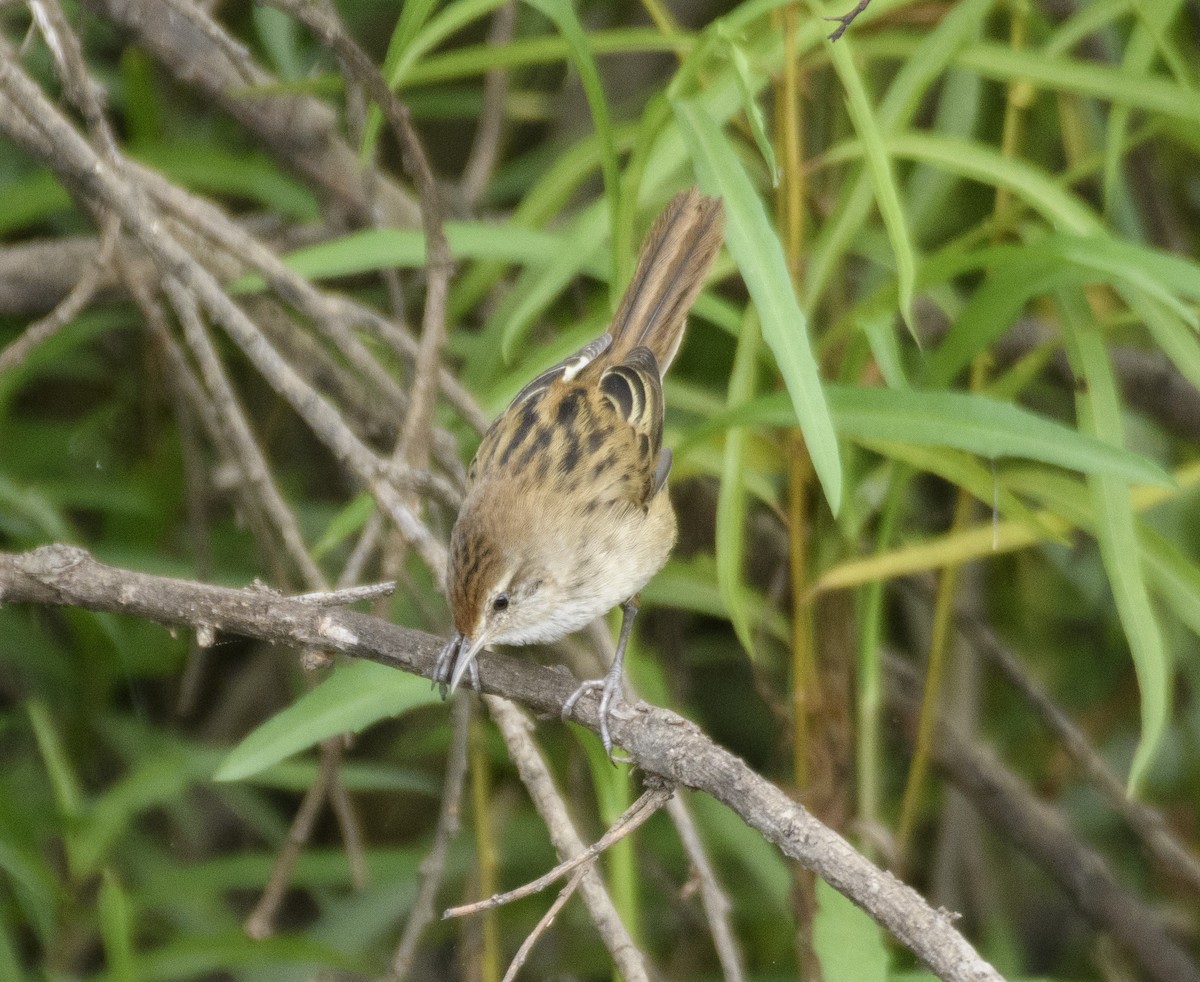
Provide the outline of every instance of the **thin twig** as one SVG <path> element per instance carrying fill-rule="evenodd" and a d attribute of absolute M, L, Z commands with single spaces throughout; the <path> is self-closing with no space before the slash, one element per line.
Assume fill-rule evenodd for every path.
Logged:
<path fill-rule="evenodd" d="M 498 159 L 505 116 L 505 104 L 507 99 L 509 74 L 506 68 L 501 67 L 488 70 L 484 80 L 483 101 L 473 143 L 460 182 L 461 195 L 468 210 L 474 212 L 492 176 Z M 515 23 L 516 2 L 509 0 L 494 12 L 486 44 L 493 48 L 503 48 L 511 42 Z"/>
<path fill-rule="evenodd" d="M 221 109 L 247 130 L 251 145 L 260 146 L 313 188 L 319 197 L 351 215 L 367 216 L 372 206 L 363 188 L 358 153 L 344 140 L 330 106 L 319 97 L 280 90 L 279 79 L 256 63 L 245 47 L 213 19 L 206 5 L 183 0 L 157 3 L 131 3 L 126 0 L 83 0 L 83 5 L 115 26 L 198 98 Z M 381 179 L 381 202 L 387 224 L 410 228 L 418 222 L 418 210 L 410 194 L 391 180 Z"/>
<path fill-rule="evenodd" d="M 395 580 L 382 583 L 347 587 L 334 590 L 297 595 L 292 598 L 299 602 L 321 607 L 343 607 L 364 600 L 369 600 L 392 595 L 396 588 Z"/>
<path fill-rule="evenodd" d="M 193 296 L 172 277 L 163 279 L 163 287 L 183 325 L 185 338 L 200 368 L 210 396 L 216 405 L 218 417 L 235 451 L 235 459 L 248 486 L 253 489 L 292 563 L 310 590 L 326 590 L 329 584 L 325 576 L 312 558 L 295 516 L 284 500 L 274 481 L 270 468 L 202 321 Z"/>
<path fill-rule="evenodd" d="M 467 748 L 470 729 L 472 700 L 465 691 L 454 700 L 451 710 L 451 738 L 440 807 L 432 844 L 419 866 L 420 884 L 412 908 L 391 963 L 391 969 L 385 980 L 402 980 L 408 976 L 422 934 L 435 917 L 435 900 L 442 881 L 449 846 L 459 832 L 461 820 L 461 803 L 468 761 Z"/>
<path fill-rule="evenodd" d="M 523 712 L 506 699 L 486 695 L 484 701 L 506 744 L 510 756 L 548 832 L 561 860 L 584 853 L 585 846 L 573 824 L 548 768 L 530 734 L 530 722 Z M 623 923 L 595 866 L 586 866 L 581 883 L 580 890 L 589 915 L 625 982 L 648 982 L 649 976 L 646 959 Z"/>
<path fill-rule="evenodd" d="M 442 917 L 446 919 L 469 915 L 496 908 L 538 893 L 585 863 L 592 862 L 607 849 L 633 832 L 661 808 L 673 796 L 674 789 L 669 786 L 658 786 L 646 791 L 619 817 L 602 837 L 583 851 L 562 862 L 542 876 L 515 889 L 494 895 L 479 901 L 445 910 Z"/>
<path fill-rule="evenodd" d="M 537 941 L 553 923 L 558 914 L 582 881 L 587 871 L 586 867 L 577 870 L 560 892 L 555 900 L 522 943 L 503 977 L 502 982 L 513 982 L 520 969 L 524 964 Z"/>
<path fill-rule="evenodd" d="M 1027 855 L 1059 885 L 1083 917 L 1098 928 L 1113 935 L 1137 960 L 1143 972 L 1158 982 L 1200 982 L 1200 970 L 1183 947 L 1174 941 L 1159 915 L 1119 882 L 1103 858 L 1072 834 L 1062 814 L 1037 799 L 1030 788 L 987 751 L 944 722 L 939 722 L 934 749 L 936 764 L 950 775 L 956 788 L 970 799 L 983 820 Z M 913 726 L 919 702 L 919 681 L 916 671 L 896 657 L 888 660 L 888 706 L 903 714 L 906 725 Z"/>
<path fill-rule="evenodd" d="M 119 238 L 120 222 L 115 216 L 107 216 L 101 233 L 99 249 L 67 296 L 63 298 L 49 314 L 30 325 L 21 335 L 0 351 L 0 374 L 24 362 L 33 351 L 52 337 L 81 312 L 93 298 L 112 258 Z"/>
<path fill-rule="evenodd" d="M 443 226 L 435 179 L 423 147 L 413 127 L 408 109 L 391 90 L 377 68 L 346 32 L 338 19 L 326 9 L 300 0 L 265 0 L 303 22 L 338 58 L 349 72 L 379 105 L 400 146 L 402 160 L 418 191 L 426 249 L 426 294 L 420 345 L 415 363 L 408 415 L 402 435 L 408 463 L 423 468 L 428 455 L 441 354 L 446 334 L 446 304 L 453 265 Z"/>
<path fill-rule="evenodd" d="M 251 938 L 260 939 L 270 936 L 273 931 L 274 917 L 290 882 L 292 870 L 301 851 L 310 838 L 316 820 L 337 771 L 338 755 L 334 750 L 327 751 L 323 744 L 316 779 L 306 792 L 281 849 L 277 855 L 258 903 L 244 922 L 244 930 Z"/>
<path fill-rule="evenodd" d="M 857 17 L 869 6 L 870 0 L 858 0 L 856 6 L 846 14 L 835 16 L 829 16 L 822 18 L 828 21 L 838 22 L 839 26 L 827 37 L 830 42 L 835 42 L 841 37 Z"/>
<path fill-rule="evenodd" d="M 686 802 L 676 794 L 667 803 L 666 808 L 675 826 L 699 884 L 700 896 L 725 982 L 744 982 L 745 972 L 742 954 L 732 930 L 730 900 L 719 883 Z"/>
<path fill-rule="evenodd" d="M 383 507 L 438 578 L 444 575 L 445 547 L 424 525 L 385 478 L 386 468 L 344 423 L 338 413 L 285 362 L 210 274 L 170 234 L 153 212 L 141 191 L 99 158 L 16 63 L 0 57 L 0 129 L 4 129 L 34 152 L 84 201 L 101 201 L 119 214 L 128 228 L 151 254 L 164 273 L 179 280 L 240 347 L 274 389 L 285 398 L 342 463 L 373 491 Z M 22 141 L 33 130 L 33 138 Z"/>
<path fill-rule="evenodd" d="M 116 143 L 104 112 L 100 91 L 88 73 L 78 38 L 71 29 L 57 0 L 38 0 L 30 5 L 31 13 L 53 56 L 67 96 L 80 110 L 87 122 L 89 134 L 101 153 L 111 160 L 117 158 Z M 120 222 L 116 215 L 100 210 L 98 223 L 101 228 L 99 247 L 91 262 L 86 265 L 72 288 L 50 313 L 29 326 L 21 335 L 0 352 L 0 374 L 22 363 L 32 351 L 52 337 L 83 310 L 95 295 L 114 255 L 120 232 Z"/>
<path fill-rule="evenodd" d="M 959 613 L 955 626 L 1001 673 L 1026 699 L 1046 726 L 1061 742 L 1064 749 L 1080 770 L 1104 796 L 1114 811 L 1121 815 L 1162 869 L 1170 876 L 1185 882 L 1193 891 L 1200 892 L 1200 861 L 1178 840 L 1157 810 L 1129 796 L 1123 785 L 1085 735 L 1032 676 L 1020 660 L 987 624 L 975 617 Z M 922 601 L 929 602 L 926 590 L 917 588 Z"/>

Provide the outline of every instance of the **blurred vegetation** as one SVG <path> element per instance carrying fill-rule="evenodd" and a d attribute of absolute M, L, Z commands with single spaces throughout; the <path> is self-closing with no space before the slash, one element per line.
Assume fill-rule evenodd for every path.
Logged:
<path fill-rule="evenodd" d="M 1200 383 L 1200 98 L 1200 11 L 1180 0 L 873 2 L 834 45 L 820 4 L 517 3 L 510 41 L 487 40 L 498 0 L 344 2 L 338 12 L 411 109 L 444 185 L 456 261 L 447 361 L 491 415 L 534 373 L 600 332 L 647 225 L 673 191 L 696 180 L 728 203 L 729 240 L 666 388 L 681 547 L 646 591 L 629 673 L 648 700 L 680 710 L 937 904 L 964 913 L 960 926 L 1007 978 L 1140 978 L 1131 956 L 1075 911 L 1049 876 L 947 787 L 935 762 L 934 706 L 1003 759 L 1194 953 L 1200 951 L 1197 887 L 1157 864 L 1019 693 L 994 670 L 970 630 L 987 627 L 1195 858 L 1200 840 L 1200 415 L 1192 413 Z M 228 751 L 304 693 L 335 714 L 362 688 L 314 689 L 292 653 L 221 636 L 211 648 L 131 618 L 5 605 L 0 618 L 0 978 L 129 979 L 372 977 L 385 971 L 429 849 L 449 737 L 448 713 L 419 679 L 403 678 L 359 714 L 342 772 L 366 839 L 367 884 L 356 890 L 334 818 L 323 814 L 297 865 L 272 938 L 251 941 L 242 931 L 317 765 L 315 714 L 301 701 L 277 726 L 288 738 L 240 781 L 212 780 Z M 112 564 L 229 584 L 302 589 L 279 550 L 241 508 L 227 465 L 200 434 L 137 307 L 112 288 L 0 378 L 0 545 L 6 552 L 71 541 Z M 336 290 L 420 324 L 423 250 L 419 229 L 357 229 L 291 168 L 87 4 L 66 6 L 127 154 L 284 239 L 294 268 Z M 918 977 L 914 963 L 826 895 L 812 927 L 812 884 L 713 800 L 690 798 L 754 980 L 793 978 L 816 957 L 829 980 Z M 325 575 L 335 581 L 371 511 L 329 453 L 229 343 L 220 348 L 280 487 Z M 621 911 L 664 979 L 720 977 L 682 849 L 663 815 L 607 861 Z M 515 887 L 553 865 L 553 851 L 494 733 L 477 719 L 468 833 L 453 842 L 438 908 L 478 896 L 481 882 Z M 216 20 L 278 81 L 261 92 L 315 94 L 344 109 L 343 83 L 331 56 L 281 11 L 234 2 L 217 5 Z M 14 145 L 0 142 L 0 228 L 5 248 L 96 232 L 91 216 Z M 499 910 L 496 933 L 436 921 L 427 932 L 413 978 L 493 978 L 550 901 L 541 896 Z M 595 837 L 635 794 L 637 780 L 600 762 L 593 735 L 548 722 L 536 731 L 587 837 Z M 524 978 L 610 978 L 609 959 L 575 901 L 534 950 Z M 401 589 L 383 612 L 398 622 L 444 633 L 447 612 L 428 572 L 412 557 L 399 571 L 368 567 L 368 577 L 398 576 Z M 458 187 L 485 106 L 484 77 L 507 69 L 499 155 L 475 201 Z M 888 656 L 927 673 L 922 719 L 887 703 Z M 33 30 L 20 58 L 52 93 L 60 90 L 45 41 Z M 363 155 L 398 173 L 394 146 L 368 113 Z M 0 27 L 14 47 L 32 30 L 29 9 L 5 4 Z M 22 333 L 33 313 L 12 308 L 0 314 L 0 351 Z M 438 408 L 467 460 L 478 437 L 451 409 Z M 389 295 L 379 270 L 400 268 L 403 290 Z M 454 515 L 431 505 L 428 520 L 444 535 Z"/>

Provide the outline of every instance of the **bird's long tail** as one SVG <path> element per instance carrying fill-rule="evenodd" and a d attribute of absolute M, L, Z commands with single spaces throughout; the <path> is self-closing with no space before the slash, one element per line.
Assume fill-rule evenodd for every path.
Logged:
<path fill-rule="evenodd" d="M 620 362 L 636 347 L 645 346 L 655 355 L 661 373 L 665 374 L 681 343 L 687 315 L 701 287 L 722 240 L 724 220 L 723 206 L 720 199 L 703 196 L 694 188 L 676 195 L 654 224 L 642 248 L 635 272 L 610 328 L 614 341 L 607 357 L 611 362 Z"/>

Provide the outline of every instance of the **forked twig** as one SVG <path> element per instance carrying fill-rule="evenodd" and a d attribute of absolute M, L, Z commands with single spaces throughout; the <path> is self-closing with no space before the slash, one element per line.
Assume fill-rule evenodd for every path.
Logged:
<path fill-rule="evenodd" d="M 827 16 L 822 19 L 829 21 L 836 22 L 840 25 L 832 33 L 827 36 L 829 41 L 833 42 L 838 40 L 845 32 L 857 17 L 868 7 L 870 0 L 859 0 L 854 8 L 845 14 L 836 16 Z"/>
<path fill-rule="evenodd" d="M 561 863 L 542 876 L 520 887 L 469 904 L 447 909 L 443 914 L 443 919 L 464 916 L 495 908 L 537 893 L 584 864 L 593 862 L 607 849 L 637 829 L 671 798 L 674 792 L 673 786 L 659 785 L 646 791 L 619 817 L 602 837 L 582 852 Z"/>
<path fill-rule="evenodd" d="M 441 803 L 433 843 L 420 864 L 420 886 L 394 955 L 386 982 L 403 979 L 408 975 L 422 932 L 434 918 L 434 903 L 442 878 L 449 845 L 458 832 L 461 819 L 461 802 L 468 762 L 468 740 L 472 702 L 467 693 L 463 693 L 452 704 L 452 734 Z"/>
<path fill-rule="evenodd" d="M 520 946 L 504 976 L 502 982 L 512 982 L 539 938 L 550 927 L 562 908 L 578 887 L 586 872 L 586 868 L 579 868 L 560 892 L 558 896 Z"/>

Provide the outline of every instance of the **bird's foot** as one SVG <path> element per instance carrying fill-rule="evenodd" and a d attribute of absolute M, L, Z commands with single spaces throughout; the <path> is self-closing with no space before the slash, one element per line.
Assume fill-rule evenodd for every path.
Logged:
<path fill-rule="evenodd" d="M 462 650 L 463 636 L 456 633 L 442 649 L 435 663 L 432 679 L 432 687 L 438 687 L 443 700 L 447 699 L 449 692 L 449 684 L 456 666 L 458 658 Z M 476 661 L 472 660 L 468 668 L 468 673 L 471 685 L 477 692 L 481 692 L 479 671 Z"/>
<path fill-rule="evenodd" d="M 632 758 L 614 755 L 609 723 L 614 700 L 621 698 L 621 673 L 611 671 L 605 678 L 586 681 L 581 684 L 563 705 L 561 718 L 565 721 L 571 716 L 579 699 L 590 692 L 599 691 L 600 695 L 598 713 L 600 737 L 607 756 L 614 766 L 619 763 L 633 763 Z"/>

